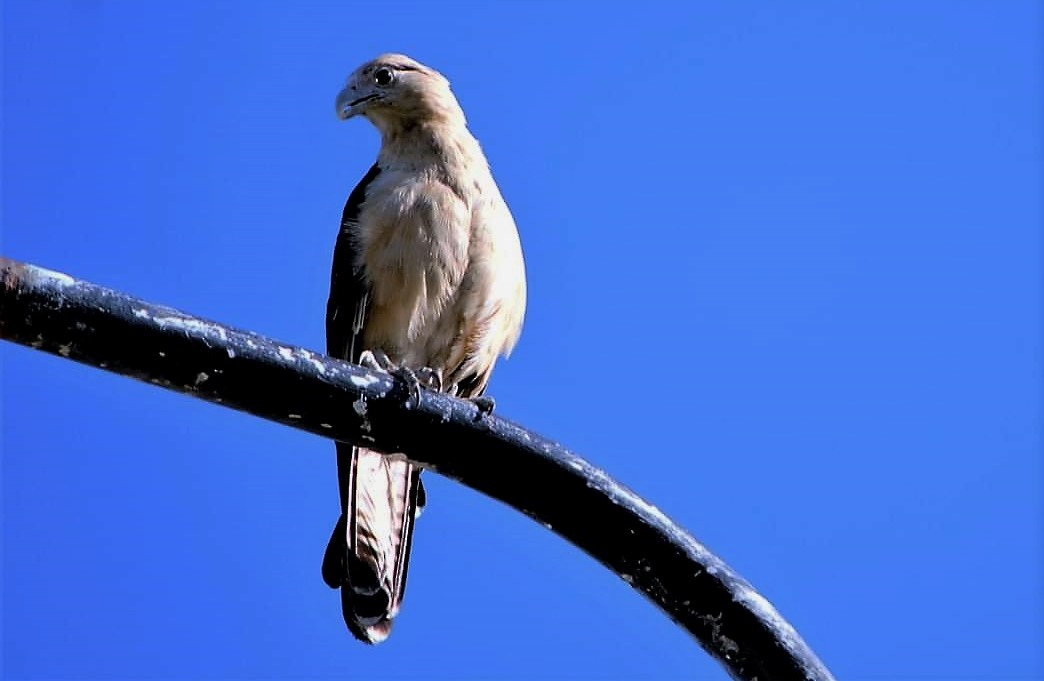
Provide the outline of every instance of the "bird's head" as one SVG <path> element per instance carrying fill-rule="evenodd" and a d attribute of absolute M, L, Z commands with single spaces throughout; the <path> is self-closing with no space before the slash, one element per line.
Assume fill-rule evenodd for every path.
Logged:
<path fill-rule="evenodd" d="M 360 115 L 364 116 L 384 132 L 425 120 L 451 119 L 463 116 L 446 78 L 436 71 L 404 55 L 398 54 L 384 54 L 362 65 L 351 74 L 336 99 L 336 112 L 341 121 Z"/>

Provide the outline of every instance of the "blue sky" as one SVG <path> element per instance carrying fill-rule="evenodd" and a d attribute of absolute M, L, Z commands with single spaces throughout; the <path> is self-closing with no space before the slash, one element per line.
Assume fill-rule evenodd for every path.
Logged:
<path fill-rule="evenodd" d="M 332 101 L 347 73 L 379 52 L 402 51 L 447 73 L 518 222 L 529 269 L 530 303 L 521 343 L 490 384 L 501 414 L 563 442 L 655 503 L 748 578 L 792 622 L 840 679 L 1038 678 L 1044 675 L 1044 465 L 1042 461 L 1042 6 L 1037 2 L 569 3 L 39 2 L 3 3 L 3 253 L 299 345 L 321 349 L 329 262 L 343 201 L 374 159 L 379 138 L 365 121 L 337 122 Z M 2 346 L 3 676 L 7 678 L 643 678 L 726 678 L 714 662 L 645 600 L 577 550 L 514 511 L 430 474 L 428 511 L 418 525 L 407 600 L 390 641 L 374 649 L 352 641 L 318 567 L 338 507 L 332 444 L 318 438 L 6 343 Z"/>

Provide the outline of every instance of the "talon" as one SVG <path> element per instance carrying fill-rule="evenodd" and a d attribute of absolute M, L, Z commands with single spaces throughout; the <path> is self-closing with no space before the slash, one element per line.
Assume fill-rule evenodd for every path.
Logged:
<path fill-rule="evenodd" d="M 404 366 L 392 368 L 391 373 L 404 381 L 407 385 L 407 407 L 411 404 L 416 405 L 420 405 L 421 393 L 421 383 L 416 373 L 411 369 Z"/>
<path fill-rule="evenodd" d="M 364 367 L 373 370 L 381 371 L 382 369 L 378 363 L 374 354 L 369 350 L 365 350 L 360 355 L 358 363 Z"/>
<path fill-rule="evenodd" d="M 486 395 L 482 395 L 474 397 L 468 399 L 478 408 L 480 417 L 484 417 L 489 415 L 495 410 L 495 401 L 493 397 Z"/>
<path fill-rule="evenodd" d="M 387 355 L 387 354 L 380 350 L 364 350 L 360 355 L 358 363 L 367 368 L 374 370 L 390 373 L 396 368 L 394 364 Z"/>
<path fill-rule="evenodd" d="M 422 367 L 416 371 L 417 377 L 425 386 L 434 391 L 441 392 L 443 388 L 443 383 L 441 371 L 428 367 Z"/>

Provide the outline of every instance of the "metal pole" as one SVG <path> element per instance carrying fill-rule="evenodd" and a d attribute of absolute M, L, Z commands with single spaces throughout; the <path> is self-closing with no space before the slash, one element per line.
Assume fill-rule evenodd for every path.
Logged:
<path fill-rule="evenodd" d="M 0 257 L 0 338 L 160 386 L 326 437 L 402 454 L 418 464 L 512 506 L 585 551 L 648 598 L 691 635 L 738 680 L 832 680 L 832 676 L 797 633 L 751 585 L 657 509 L 595 467 L 558 444 L 495 415 L 481 416 L 472 403 L 424 390 L 419 404 L 410 403 L 405 386 L 398 379 L 313 352 L 198 318 L 59 273 Z"/>

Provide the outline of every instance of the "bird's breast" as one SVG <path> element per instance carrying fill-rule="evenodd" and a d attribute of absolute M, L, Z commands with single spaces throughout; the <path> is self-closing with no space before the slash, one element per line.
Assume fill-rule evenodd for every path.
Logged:
<path fill-rule="evenodd" d="M 460 321 L 454 318 L 454 301 L 468 264 L 470 210 L 449 188 L 433 182 L 404 182 L 379 185 L 367 197 L 358 225 L 360 264 L 370 285 L 371 305 L 364 332 L 364 347 L 385 351 L 393 361 L 411 366 L 432 366 L 438 361 L 428 349 L 439 346 L 440 337 L 445 337 L 445 346 L 451 343 Z"/>

